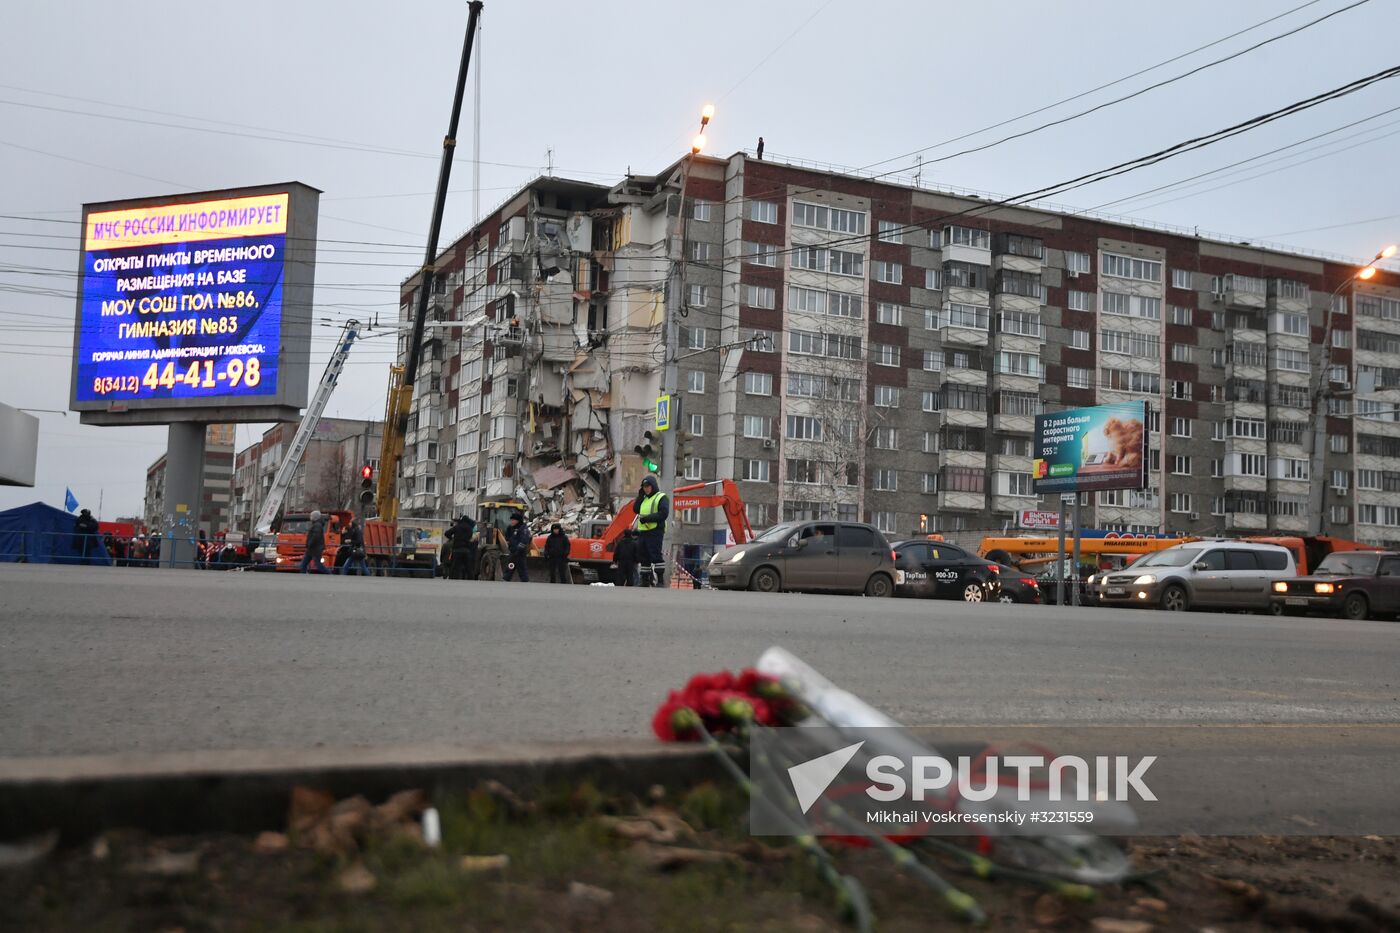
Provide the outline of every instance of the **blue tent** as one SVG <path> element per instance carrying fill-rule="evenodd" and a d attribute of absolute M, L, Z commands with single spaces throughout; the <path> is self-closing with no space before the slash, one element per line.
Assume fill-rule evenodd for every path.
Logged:
<path fill-rule="evenodd" d="M 0 562 L 59 563 L 85 563 L 81 553 L 81 542 L 77 541 L 74 532 L 76 516 L 40 502 L 0 512 Z M 99 534 L 89 545 L 87 563 L 108 565 L 112 562 Z"/>

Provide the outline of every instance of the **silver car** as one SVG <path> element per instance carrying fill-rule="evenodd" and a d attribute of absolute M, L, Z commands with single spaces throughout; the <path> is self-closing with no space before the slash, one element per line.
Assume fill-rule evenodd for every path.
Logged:
<path fill-rule="evenodd" d="M 1148 555 L 1122 570 L 1094 575 L 1089 589 L 1099 605 L 1130 605 L 1151 606 L 1171 611 L 1194 609 L 1218 609 L 1262 612 L 1270 609 L 1273 582 L 1295 576 L 1294 554 L 1283 546 L 1241 541 L 1198 541 L 1178 545 Z"/>

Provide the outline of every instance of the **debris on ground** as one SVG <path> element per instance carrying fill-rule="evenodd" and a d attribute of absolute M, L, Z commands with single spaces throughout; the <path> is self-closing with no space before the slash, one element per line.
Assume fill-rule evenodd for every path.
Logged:
<path fill-rule="evenodd" d="M 59 833 L 54 829 L 40 835 L 10 843 L 0 843 L 0 870 L 26 867 L 42 860 L 52 852 L 58 843 Z"/>

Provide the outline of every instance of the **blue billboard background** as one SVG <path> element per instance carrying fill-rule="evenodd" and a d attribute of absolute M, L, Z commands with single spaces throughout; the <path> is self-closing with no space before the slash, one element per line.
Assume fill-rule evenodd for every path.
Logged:
<path fill-rule="evenodd" d="M 81 320 L 78 340 L 76 400 L 106 401 L 276 396 L 278 389 L 278 362 L 282 331 L 282 298 L 285 234 L 146 245 L 122 249 L 85 251 Z M 104 301 L 174 302 L 175 311 L 103 316 Z M 148 322 L 193 322 L 194 334 L 134 334 L 121 326 Z M 160 284 L 138 290 L 119 290 L 118 282 L 150 276 L 192 276 L 193 283 Z M 194 260 L 200 250 L 268 252 L 271 257 Z M 120 271 L 98 271 L 99 261 L 141 256 L 143 268 Z M 153 267 L 149 257 L 178 255 L 187 252 L 189 262 Z M 208 306 L 198 309 L 186 303 L 208 300 Z M 190 366 L 197 361 L 199 369 L 191 379 Z M 94 354 L 113 354 L 112 358 L 94 359 Z"/>

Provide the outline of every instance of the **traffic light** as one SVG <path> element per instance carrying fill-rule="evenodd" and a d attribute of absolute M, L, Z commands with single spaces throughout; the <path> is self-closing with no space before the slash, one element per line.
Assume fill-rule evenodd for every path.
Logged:
<path fill-rule="evenodd" d="M 678 430 L 676 437 L 676 476 L 685 476 L 686 464 L 694 455 L 694 434 L 686 430 Z"/>
<path fill-rule="evenodd" d="M 651 431 L 645 431 L 644 436 L 644 441 L 633 448 L 641 459 L 643 465 L 649 473 L 657 473 L 660 469 L 660 465 L 657 459 L 659 455 L 654 447 L 655 437 Z"/>
<path fill-rule="evenodd" d="M 373 465 L 366 464 L 360 469 L 362 480 L 360 485 L 359 500 L 363 510 L 373 503 L 375 496 L 373 480 Z"/>

